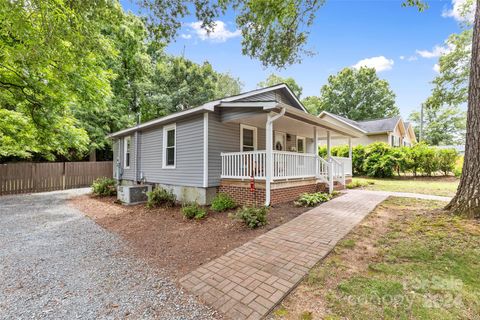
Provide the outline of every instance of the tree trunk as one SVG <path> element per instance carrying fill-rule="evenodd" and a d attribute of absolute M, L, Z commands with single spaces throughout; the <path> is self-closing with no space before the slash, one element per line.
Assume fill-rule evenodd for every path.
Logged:
<path fill-rule="evenodd" d="M 480 29 L 480 0 L 476 0 L 476 5 L 472 49 L 471 69 L 469 83 L 467 125 L 464 164 L 459 186 L 455 196 L 446 208 L 458 214 L 466 215 L 473 218 L 480 218 Z"/>

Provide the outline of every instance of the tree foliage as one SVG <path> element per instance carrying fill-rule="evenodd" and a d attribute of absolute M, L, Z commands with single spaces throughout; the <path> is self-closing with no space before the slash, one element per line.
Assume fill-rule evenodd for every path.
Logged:
<path fill-rule="evenodd" d="M 329 76 L 328 81 L 321 89 L 321 95 L 317 101 L 309 97 L 309 106 L 314 114 L 318 114 L 322 111 L 328 111 L 341 116 L 354 120 L 360 120 L 375 119 L 394 116 L 399 114 L 399 110 L 395 105 L 395 95 L 386 80 L 379 79 L 374 68 L 361 67 L 360 69 L 349 68 L 345 68 L 336 75 Z"/>
<path fill-rule="evenodd" d="M 457 106 L 448 107 L 443 105 L 443 106 L 437 108 L 429 107 L 424 108 L 423 135 L 422 139 L 429 145 L 453 145 L 462 144 L 465 142 L 466 120 L 466 112 Z M 416 135 L 419 136 L 420 120 L 420 112 L 416 111 L 411 113 L 410 120 L 415 123 L 415 127 Z"/>
<path fill-rule="evenodd" d="M 202 26 L 208 31 L 214 30 L 216 19 L 230 10 L 236 14 L 236 24 L 242 34 L 242 54 L 260 60 L 264 66 L 272 66 L 280 68 L 299 62 L 304 54 L 312 54 L 305 48 L 309 33 L 308 27 L 312 25 L 317 11 L 323 4 L 324 0 L 308 0 L 304 1 L 298 0 L 273 1 L 255 0 L 246 1 L 232 0 L 213 1 L 195 0 L 191 1 L 181 0 L 172 1 L 156 0 L 143 0 L 142 3 L 151 13 L 149 21 L 151 29 L 156 36 L 167 41 L 174 39 L 181 24 L 181 19 L 194 12 L 198 20 L 202 22 Z"/>
<path fill-rule="evenodd" d="M 303 89 L 300 85 L 298 85 L 296 81 L 291 77 L 286 78 L 282 78 L 282 77 L 272 73 L 268 76 L 266 80 L 258 83 L 257 86 L 261 88 L 262 87 L 267 87 L 275 85 L 284 83 L 288 85 L 288 86 L 293 92 L 297 97 L 300 97 L 302 93 Z"/>
<path fill-rule="evenodd" d="M 111 92 L 109 82 L 112 75 L 105 65 L 102 57 L 113 54 L 111 42 L 101 32 L 102 24 L 108 20 L 115 4 L 104 1 L 72 2 L 66 3 L 62 1 L 1 1 L 0 9 L 0 105 L 4 114 L 8 113 L 10 118 L 17 119 L 13 123 L 17 131 L 24 126 L 29 133 L 21 139 L 11 136 L 7 155 L 19 155 L 13 150 L 22 150 L 21 155 L 28 157 L 34 152 L 41 154 L 47 158 L 53 158 L 58 154 L 68 157 L 72 156 L 74 151 L 81 153 L 87 150 L 88 138 L 73 114 L 74 108 L 104 108 Z M 3 140 L 8 139 L 6 133 L 13 132 L 3 126 Z"/>

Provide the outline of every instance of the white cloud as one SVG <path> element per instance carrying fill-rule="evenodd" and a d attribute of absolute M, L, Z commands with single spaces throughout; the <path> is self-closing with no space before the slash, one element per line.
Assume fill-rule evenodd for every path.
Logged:
<path fill-rule="evenodd" d="M 435 64 L 433 67 L 433 70 L 438 73 L 440 72 L 440 68 L 439 64 Z"/>
<path fill-rule="evenodd" d="M 241 30 L 236 30 L 232 31 L 228 30 L 227 25 L 222 21 L 218 20 L 214 22 L 214 26 L 213 29 L 210 33 L 206 30 L 202 28 L 202 22 L 198 21 L 197 22 L 189 23 L 188 25 L 192 30 L 195 35 L 203 41 L 208 40 L 215 42 L 224 42 L 229 39 L 241 36 Z"/>
<path fill-rule="evenodd" d="M 193 36 L 190 34 L 181 34 L 180 37 L 184 39 L 189 39 Z"/>
<path fill-rule="evenodd" d="M 377 72 L 380 72 L 392 69 L 394 62 L 392 59 L 387 59 L 386 57 L 382 56 L 376 56 L 378 57 L 374 57 L 363 59 L 356 63 L 353 67 L 357 69 L 361 67 L 366 67 L 375 68 Z"/>
<path fill-rule="evenodd" d="M 401 59 L 399 60 L 404 60 L 405 59 L 405 55 L 404 57 L 403 55 L 399 57 Z"/>
<path fill-rule="evenodd" d="M 431 51 L 427 50 L 416 50 L 416 53 L 420 56 L 424 58 L 436 58 L 447 53 L 451 51 L 451 48 L 443 46 L 440 46 L 436 45 Z"/>
<path fill-rule="evenodd" d="M 474 17 L 474 11 L 475 5 L 466 6 L 467 3 L 471 3 L 471 0 L 452 0 L 452 9 L 445 9 L 442 13 L 442 17 L 450 17 L 460 22 L 466 22 L 473 23 Z"/>
<path fill-rule="evenodd" d="M 410 61 L 414 61 L 418 60 L 418 57 L 414 55 L 412 56 L 411 56 L 406 60 Z"/>

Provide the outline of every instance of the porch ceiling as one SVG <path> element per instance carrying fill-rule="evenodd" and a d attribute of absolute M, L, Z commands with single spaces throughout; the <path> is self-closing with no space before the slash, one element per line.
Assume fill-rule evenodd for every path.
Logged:
<path fill-rule="evenodd" d="M 287 105 L 281 105 L 286 107 L 286 114 L 273 122 L 273 130 L 292 134 L 309 138 L 314 138 L 314 127 L 317 127 L 318 139 L 327 138 L 327 130 L 330 130 L 334 136 L 349 137 L 347 136 L 356 137 L 360 134 L 350 130 L 324 120 Z M 249 113 L 244 117 L 229 120 L 226 122 L 240 123 L 249 125 L 264 129 L 266 127 L 267 115 L 268 113 L 263 109 L 257 106 L 249 108 L 259 111 L 254 113 Z"/>

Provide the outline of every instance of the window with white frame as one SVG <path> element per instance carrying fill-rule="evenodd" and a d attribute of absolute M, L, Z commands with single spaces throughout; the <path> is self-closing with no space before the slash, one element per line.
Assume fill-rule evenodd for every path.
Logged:
<path fill-rule="evenodd" d="M 300 153 L 305 153 L 306 151 L 306 138 L 304 137 L 297 136 L 297 152 Z"/>
<path fill-rule="evenodd" d="M 130 168 L 131 154 L 131 136 L 128 136 L 124 138 L 124 168 L 126 169 Z"/>
<path fill-rule="evenodd" d="M 171 124 L 173 125 L 164 126 L 163 131 L 163 168 L 175 168 L 176 162 L 176 124 Z"/>
<path fill-rule="evenodd" d="M 241 151 L 252 151 L 257 150 L 257 128 L 255 127 L 250 126 L 241 124 L 240 129 L 240 143 Z"/>

